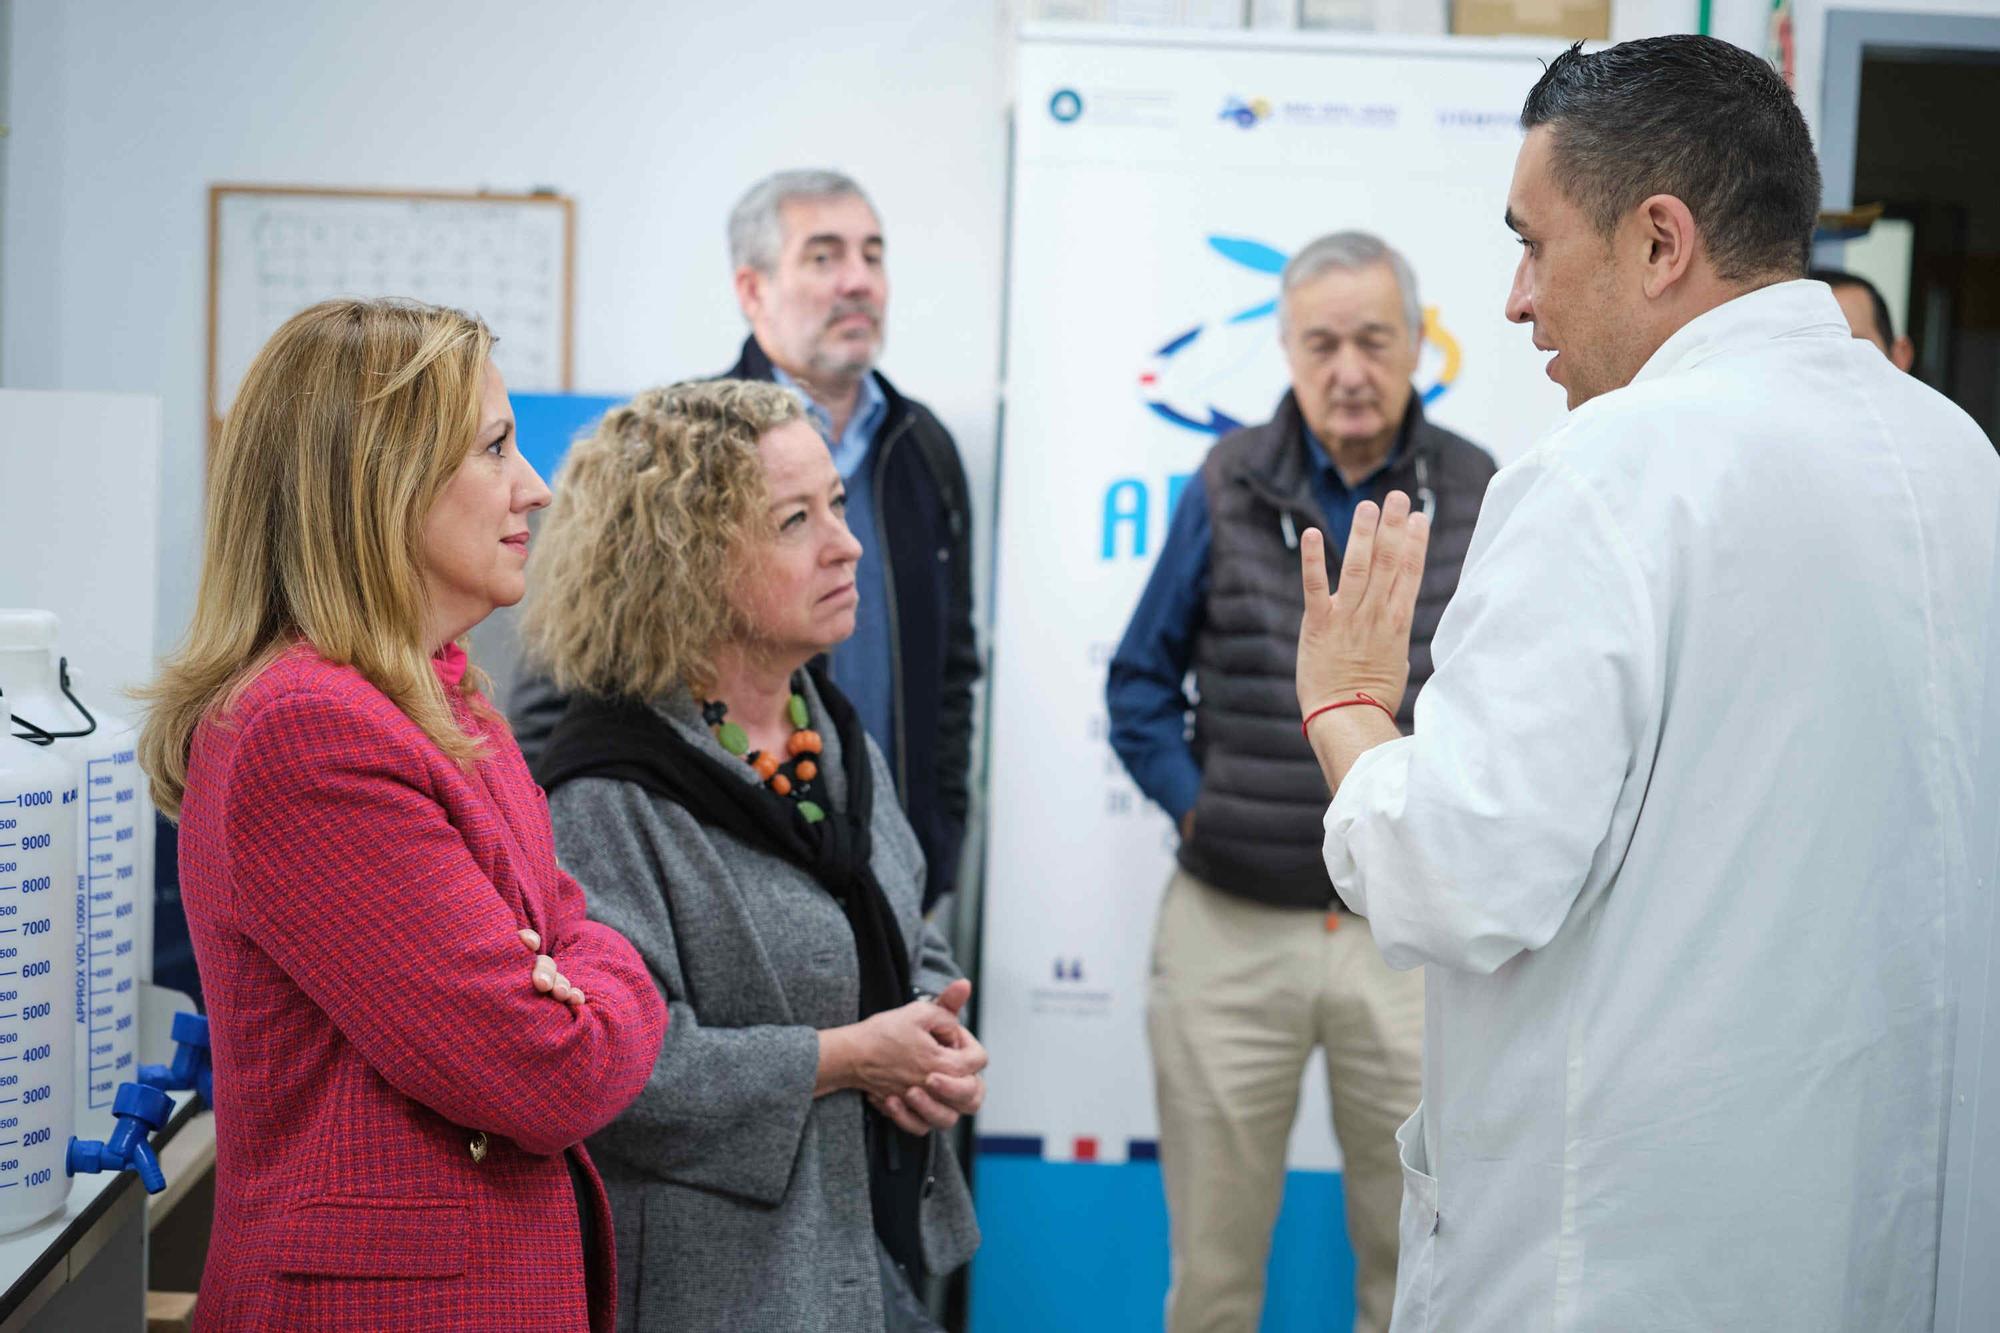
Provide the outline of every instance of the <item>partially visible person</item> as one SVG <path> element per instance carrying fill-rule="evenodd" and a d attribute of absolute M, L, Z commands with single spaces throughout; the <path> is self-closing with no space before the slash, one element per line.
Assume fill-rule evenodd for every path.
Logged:
<path fill-rule="evenodd" d="M 317 304 L 282 325 L 249 368 L 210 462 L 203 571 L 189 638 L 154 684 L 140 752 L 160 809 L 180 821 L 181 890 L 211 1022 L 217 1147 L 215 1220 L 195 1318 L 200 1329 L 608 1330 L 615 1320 L 611 1216 L 583 1142 L 636 1097 L 655 1068 L 666 1012 L 640 957 L 618 933 L 586 919 L 581 891 L 556 865 L 547 812 L 503 721 L 484 699 L 459 640 L 488 613 L 524 595 L 528 515 L 550 495 L 515 447 L 512 415 L 483 324 L 458 312 L 405 302 L 344 300 Z"/>
<path fill-rule="evenodd" d="M 525 637 L 572 701 L 534 767 L 550 798 L 560 857 L 585 885 L 592 913 L 637 943 L 674 1015 L 657 1074 L 631 1108 L 593 1139 L 618 1216 L 622 1328 L 644 1330 L 792 1330 L 847 1333 L 935 1329 L 913 1292 L 968 1260 L 979 1238 L 966 1186 L 944 1132 L 982 1103 L 985 1053 L 958 1018 L 971 992 L 940 935 L 921 917 L 924 855 L 893 794 L 888 765 L 851 704 L 817 663 L 854 632 L 860 546 L 844 521 L 846 485 L 795 396 L 772 384 L 720 381 L 653 390 L 614 410 L 568 455 L 543 535 L 543 574 L 523 622 Z"/>
<path fill-rule="evenodd" d="M 981 673 L 972 614 L 971 508 L 963 465 L 950 433 L 923 403 L 903 395 L 875 366 L 882 352 L 889 287 L 883 226 L 859 183 L 826 170 L 790 170 L 761 179 L 738 201 L 727 222 L 735 294 L 751 332 L 728 379 L 776 382 L 800 394 L 809 423 L 824 439 L 847 488 L 849 523 L 863 548 L 855 573 L 858 595 L 854 633 L 830 651 L 829 671 L 890 763 L 895 789 L 925 853 L 925 911 L 954 884 L 968 811 L 974 687 Z M 508 711 L 531 762 L 561 715 L 565 700 L 543 676 L 530 672 L 514 687 Z"/>
<path fill-rule="evenodd" d="M 1424 1103 L 1398 1135 L 1405 1177 L 1397 1329 L 1802 1333 L 1932 1327 L 1962 938 L 1979 889 L 1972 839 L 1991 643 L 2000 459 L 1968 415 L 1855 339 L 1827 287 L 1804 278 L 1822 187 L 1812 140 L 1790 90 L 1766 61 L 1723 40 L 1682 34 L 1559 55 L 1528 94 L 1505 220 L 1523 243 L 1506 314 L 1531 331 L 1572 411 L 1493 481 L 1411 736 L 1360 699 L 1400 700 L 1428 527 L 1400 492 L 1359 509 L 1332 597 L 1317 533 L 1305 541 L 1297 701 L 1334 797 L 1325 817 L 1325 861 L 1341 896 L 1366 915 L 1389 964 L 1426 973 Z"/>
<path fill-rule="evenodd" d="M 1854 337 L 1874 343 L 1900 371 L 1911 372 L 1915 359 L 1915 349 L 1910 337 L 1894 335 L 1891 315 L 1886 301 L 1872 282 L 1860 275 L 1840 270 L 1817 268 L 1809 271 L 1807 277 L 1830 286 Z"/>
<path fill-rule="evenodd" d="M 1168 1331 L 1256 1327 L 1302 1073 L 1314 1048 L 1325 1053 L 1334 1126 L 1341 1148 L 1348 1235 L 1357 1259 L 1357 1331 L 1380 1333 L 1391 1320 L 1400 1186 L 1393 1133 L 1419 1100 L 1423 978 L 1386 967 L 1364 920 L 1347 912 L 1323 865 L 1317 770 L 1311 749 L 1288 720 L 1294 693 L 1297 535 L 1312 527 L 1344 532 L 1356 507 L 1400 488 L 1419 494 L 1436 522 L 1437 542 L 1410 649 L 1415 687 L 1398 715 L 1403 726 L 1430 667 L 1430 636 L 1452 594 L 1494 464 L 1484 449 L 1427 419 L 1413 384 L 1424 328 L 1416 276 L 1403 256 L 1369 233 L 1339 232 L 1312 241 L 1289 260 L 1280 279 L 1279 331 L 1292 383 L 1270 422 L 1224 436 L 1186 487 L 1147 585 L 1109 670 L 1111 743 L 1142 790 L 1174 819 L 1183 835 L 1156 929 L 1148 1008 L 1173 1256 Z"/>

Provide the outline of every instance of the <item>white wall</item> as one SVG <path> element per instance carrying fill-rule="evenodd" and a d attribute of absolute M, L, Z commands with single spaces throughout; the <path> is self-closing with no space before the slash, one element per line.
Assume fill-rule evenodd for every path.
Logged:
<path fill-rule="evenodd" d="M 746 183 L 776 167 L 820 162 L 851 170 L 874 192 L 889 232 L 893 288 L 886 372 L 939 411 L 963 448 L 982 514 L 990 512 L 1006 180 L 1005 98 L 1018 0 L 959 0 L 942 6 L 855 0 L 832 10 L 805 0 L 725 4 L 620 0 L 554 5 L 536 0 L 342 0 L 341 4 L 277 5 L 240 0 L 0 0 L 10 15 L 0 232 L 0 387 L 156 392 L 166 408 L 159 600 L 161 646 L 177 638 L 192 600 L 199 528 L 206 265 L 206 185 L 219 180 L 423 188 L 557 188 L 579 199 L 576 372 L 579 389 L 617 391 L 725 367 L 742 332 L 728 286 L 722 218 Z M 1800 102 L 1816 124 L 1825 15 L 1834 6 L 1994 14 L 2000 0 L 1796 0 Z M 1693 29 L 1698 0 L 1617 0 L 1614 37 Z M 1761 51 L 1769 0 L 1714 0 L 1714 32 Z M 980 527 L 980 569 L 988 568 L 990 532 Z"/>
<path fill-rule="evenodd" d="M 0 533 L 0 606 L 53 610 L 61 621 L 57 653 L 69 659 L 79 692 L 87 702 L 124 717 L 135 713 L 122 696 L 152 679 L 157 622 L 156 581 L 151 555 L 157 540 L 161 426 L 159 401 L 151 396 L 34 392 L 0 389 Z"/>
<path fill-rule="evenodd" d="M 576 374 L 579 390 L 620 391 L 727 367 L 744 330 L 730 293 L 724 227 L 727 208 L 755 177 L 782 166 L 836 165 L 869 188 L 886 223 L 892 284 L 886 374 L 935 408 L 957 436 L 985 513 L 992 474 L 1006 172 L 1001 5 L 985 0 L 923 6 L 891 0 L 852 0 L 832 9 L 804 0 L 703 4 L 616 0 L 554 5 L 542 0 L 357 0 L 307 5 L 228 0 L 12 0 L 5 214 L 0 219 L 0 386 L 156 392 L 165 402 L 159 639 L 165 648 L 183 630 L 197 575 L 205 360 L 206 186 L 218 181 L 510 190 L 549 185 L 578 199 Z"/>

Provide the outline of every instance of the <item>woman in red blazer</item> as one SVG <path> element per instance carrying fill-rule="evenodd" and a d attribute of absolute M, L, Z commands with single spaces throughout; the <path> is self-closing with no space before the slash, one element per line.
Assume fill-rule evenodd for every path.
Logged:
<path fill-rule="evenodd" d="M 399 302 L 337 301 L 314 306 L 285 324 L 250 367 L 210 462 L 204 569 L 189 638 L 154 687 L 142 754 L 161 808 L 181 819 L 182 891 L 211 1020 L 217 1139 L 216 1219 L 195 1318 L 202 1329 L 610 1330 L 614 1311 L 612 1229 L 602 1186 L 581 1145 L 642 1091 L 666 1027 L 663 1002 L 639 956 L 619 934 L 587 919 L 581 890 L 555 863 L 546 803 L 456 641 L 491 611 L 523 596 L 528 514 L 550 495 L 514 446 L 512 416 L 483 324 L 456 312 Z"/>

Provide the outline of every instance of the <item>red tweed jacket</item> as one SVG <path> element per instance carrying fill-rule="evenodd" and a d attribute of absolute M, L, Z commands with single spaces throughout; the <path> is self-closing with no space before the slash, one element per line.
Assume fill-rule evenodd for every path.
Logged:
<path fill-rule="evenodd" d="M 653 1068 L 667 1022 L 662 1000 L 641 958 L 621 935 L 587 919 L 580 887 L 555 864 L 548 809 L 504 723 L 457 702 L 463 722 L 486 735 L 489 757 L 465 773 L 359 674 L 298 646 L 247 687 L 225 720 L 204 722 L 193 743 L 180 835 L 182 892 L 211 1021 L 217 1143 L 215 1222 L 195 1322 L 207 1330 L 610 1330 L 614 1303 L 613 1227 L 601 1184 L 579 1145 L 637 1096 Z M 588 997 L 580 1012 L 533 989 L 520 928 L 536 929 L 560 968 Z M 582 1160 L 603 1261 L 585 1275 L 567 1149 Z M 447 681 L 463 673 L 462 655 L 438 660 Z"/>

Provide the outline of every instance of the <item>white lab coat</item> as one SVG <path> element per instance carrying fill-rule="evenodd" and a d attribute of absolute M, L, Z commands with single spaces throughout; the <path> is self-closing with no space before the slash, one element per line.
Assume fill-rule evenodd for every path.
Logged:
<path fill-rule="evenodd" d="M 1423 1107 L 1400 1132 L 1406 1183 L 1395 1329 L 1627 1332 L 1643 1330 L 1917 1330 L 1930 1328 L 1954 1007 L 1951 961 L 1971 877 L 1966 844 L 2000 492 L 2000 458 L 1967 416 L 1850 334 L 1826 286 L 1800 280 L 1755 291 L 1694 320 L 1665 343 L 1629 386 L 1588 403 L 1492 483 L 1411 736 L 1371 750 L 1351 771 L 1326 815 L 1325 861 L 1343 900 L 1365 915 L 1392 966 L 1428 965 Z"/>

